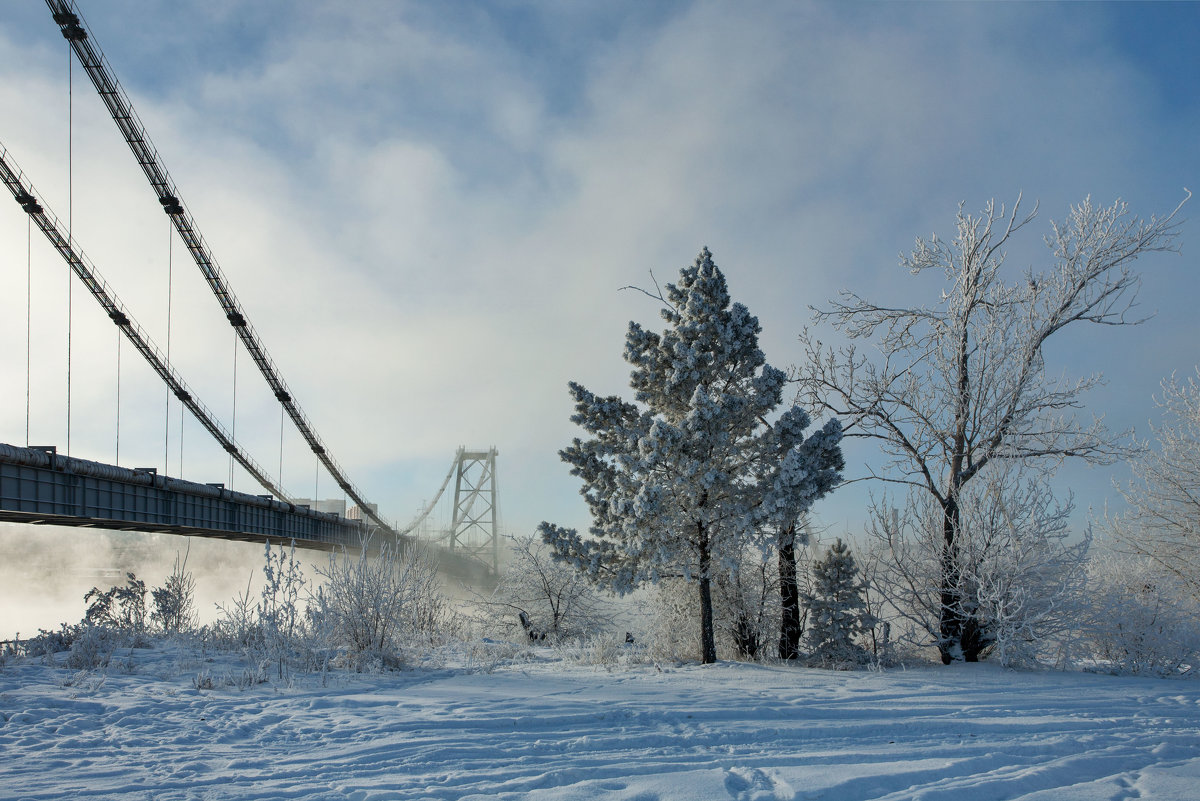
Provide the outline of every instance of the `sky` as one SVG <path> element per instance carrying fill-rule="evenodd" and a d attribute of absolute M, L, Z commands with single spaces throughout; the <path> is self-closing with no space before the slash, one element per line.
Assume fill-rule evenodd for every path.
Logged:
<path fill-rule="evenodd" d="M 1200 4 L 1192 3 L 399 2 L 80 2 L 82 15 L 130 98 L 203 235 L 300 405 L 351 478 L 388 518 L 406 522 L 436 491 L 458 447 L 497 447 L 501 514 L 506 530 L 529 534 L 541 519 L 586 528 L 587 510 L 557 452 L 575 436 L 568 380 L 603 394 L 631 395 L 621 354 L 628 321 L 659 326 L 656 303 L 621 287 L 673 280 L 706 245 L 726 275 L 732 296 L 759 317 L 767 360 L 786 369 L 802 356 L 797 333 L 843 287 L 889 302 L 934 303 L 942 286 L 897 266 L 918 236 L 951 235 L 957 206 L 979 211 L 987 201 L 1040 203 L 1039 219 L 1009 255 L 1012 271 L 1050 264 L 1038 237 L 1087 195 L 1104 206 L 1122 198 L 1136 216 L 1167 215 L 1199 182 Z M 233 335 L 98 98 L 43 5 L 29 1 L 0 11 L 0 141 L 160 348 L 169 340 L 172 360 L 204 402 L 219 414 L 263 465 L 295 496 L 339 495 L 294 432 L 280 430 L 280 411 Z M 13 202 L 0 207 L 0 442 L 26 444 L 26 326 L 30 335 L 29 442 L 66 447 L 67 330 L 71 337 L 71 455 L 130 466 L 157 466 L 196 481 L 228 481 L 227 459 L 193 420 L 180 424 L 179 408 L 78 284 L 69 290 L 66 267 L 42 240 L 28 237 L 26 217 Z M 1111 429 L 1148 435 L 1160 380 L 1197 365 L 1200 230 L 1195 201 L 1184 208 L 1179 253 L 1142 259 L 1141 309 L 1155 317 L 1137 328 L 1068 331 L 1049 348 L 1048 370 L 1079 376 L 1102 371 L 1109 383 L 1088 395 L 1083 415 L 1103 414 Z M 1111 483 L 1129 478 L 1126 466 L 1092 469 L 1067 464 L 1058 475 L 1059 490 L 1075 492 L 1081 519 L 1118 500 Z M 860 532 L 872 487 L 857 482 L 819 503 L 816 518 L 838 535 Z M 848 447 L 847 477 L 861 477 L 875 450 L 858 442 Z M 239 471 L 234 488 L 258 491 Z"/>

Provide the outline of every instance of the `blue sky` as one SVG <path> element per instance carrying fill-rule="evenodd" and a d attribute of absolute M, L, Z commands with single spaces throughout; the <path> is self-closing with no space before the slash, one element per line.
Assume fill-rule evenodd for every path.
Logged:
<path fill-rule="evenodd" d="M 566 383 L 575 379 L 597 392 L 629 394 L 621 351 L 628 320 L 656 323 L 654 304 L 618 287 L 673 278 L 706 245 L 726 273 L 732 293 L 760 318 L 768 360 L 785 367 L 801 356 L 796 335 L 817 306 L 845 287 L 910 303 L 932 302 L 941 288 L 896 267 L 916 236 L 950 233 L 958 202 L 977 211 L 988 199 L 1041 201 L 1041 218 L 1010 255 L 1013 269 L 1047 264 L 1037 235 L 1087 194 L 1104 205 L 1123 197 L 1137 215 L 1166 214 L 1199 185 L 1200 3 L 886 3 L 180 2 L 82 2 L 84 17 L 129 94 L 218 260 L 303 406 L 352 478 L 394 518 L 405 519 L 435 491 L 457 446 L 498 446 L 503 513 L 510 529 L 527 532 L 541 519 L 586 526 L 586 510 L 556 453 L 575 433 Z M 73 225 L 84 248 L 160 344 L 166 337 L 167 222 L 94 93 L 75 65 Z M 1135 329 L 1074 332 L 1053 345 L 1049 370 L 1079 375 L 1101 370 L 1110 383 L 1090 396 L 1085 414 L 1104 414 L 1111 428 L 1147 430 L 1159 380 L 1197 365 L 1197 224 L 1182 226 L 1182 254 L 1145 258 L 1142 307 L 1156 318 Z M 27 254 L 25 218 L 14 204 L 0 207 L 1 441 L 24 442 L 26 258 L 34 270 L 33 440 L 64 442 L 65 267 L 38 241 Z M 0 12 L 0 139 L 61 217 L 67 212 L 67 47 L 45 8 L 31 1 Z M 112 325 L 75 292 L 72 452 L 108 462 L 114 455 L 116 344 Z M 231 410 L 232 333 L 175 243 L 172 354 L 213 410 Z M 122 464 L 162 464 L 165 398 L 126 346 L 122 371 Z M 237 432 L 268 467 L 278 463 L 279 413 L 241 357 Z M 1059 478 L 1084 507 L 1103 505 L 1122 470 L 1065 467 Z M 191 422 L 185 428 L 184 477 L 223 481 L 223 457 Z M 289 433 L 284 445 L 284 485 L 300 496 L 332 487 Z M 868 488 L 859 485 L 836 494 L 817 511 L 835 533 L 858 531 Z M 850 453 L 850 475 L 874 455 L 860 447 Z M 177 407 L 168 452 L 177 465 Z"/>

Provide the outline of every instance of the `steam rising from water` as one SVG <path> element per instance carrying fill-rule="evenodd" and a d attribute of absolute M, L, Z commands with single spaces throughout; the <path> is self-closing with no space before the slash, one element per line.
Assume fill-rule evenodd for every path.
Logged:
<path fill-rule="evenodd" d="M 196 607 L 200 624 L 213 622 L 219 615 L 218 604 L 228 607 L 234 598 L 249 591 L 252 602 L 257 602 L 263 583 L 264 545 L 199 537 L 20 524 L 0 523 L 0 641 L 36 635 L 39 629 L 54 630 L 62 623 L 77 624 L 86 611 L 84 596 L 93 586 L 103 590 L 126 583 L 126 573 L 133 572 L 150 590 L 163 585 L 177 558 L 186 556 L 186 568 L 196 580 Z M 324 581 L 313 568 L 327 566 L 330 553 L 297 548 L 296 557 L 311 588 Z M 459 604 L 472 595 L 459 581 L 442 575 L 442 593 Z M 149 591 L 146 598 L 148 613 L 152 606 Z"/>
<path fill-rule="evenodd" d="M 246 592 L 248 581 L 255 599 L 261 586 L 264 546 L 259 544 L 170 535 L 0 523 L 0 640 L 36 635 L 38 629 L 56 629 L 62 623 L 77 623 L 85 612 L 84 595 L 94 586 L 103 590 L 125 582 L 125 573 L 132 572 L 145 582 L 148 590 L 163 584 L 178 554 L 187 557 L 186 567 L 196 579 L 196 606 L 202 624 L 217 617 L 216 603 L 227 604 L 237 595 Z M 297 559 L 305 564 L 307 578 L 313 578 L 311 564 L 324 564 L 326 553 L 297 550 Z"/>

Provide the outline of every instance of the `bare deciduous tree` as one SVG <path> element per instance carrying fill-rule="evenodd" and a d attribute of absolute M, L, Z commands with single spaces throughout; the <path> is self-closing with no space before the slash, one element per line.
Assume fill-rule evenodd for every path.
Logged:
<path fill-rule="evenodd" d="M 1045 344 L 1058 332 L 1079 323 L 1114 326 L 1140 323 L 1133 312 L 1140 281 L 1132 262 L 1146 253 L 1175 250 L 1178 206 L 1170 215 L 1145 221 L 1131 217 L 1124 202 L 1101 208 L 1085 200 L 1045 237 L 1054 264 L 1039 273 L 1030 268 L 1017 280 L 1006 283 L 1001 274 L 1008 245 L 1037 215 L 1021 213 L 1019 198 L 1010 211 L 990 201 L 980 217 L 959 210 L 954 240 L 921 239 L 900 265 L 916 274 L 940 271 L 947 282 L 936 305 L 910 308 L 878 305 L 846 290 L 828 310 L 814 310 L 816 323 L 829 323 L 851 340 L 870 340 L 879 350 L 874 358 L 853 346 L 827 347 L 806 330 L 802 335 L 807 357 L 799 372 L 802 404 L 842 417 L 848 435 L 876 439 L 891 462 L 870 477 L 918 488 L 936 502 L 941 518 L 938 645 L 943 661 L 976 660 L 991 640 L 969 598 L 960 596 L 961 492 L 990 463 L 1074 457 L 1103 464 L 1126 452 L 1098 418 L 1084 423 L 1074 415 L 1084 393 L 1100 381 L 1098 373 L 1072 381 L 1045 372 Z"/>

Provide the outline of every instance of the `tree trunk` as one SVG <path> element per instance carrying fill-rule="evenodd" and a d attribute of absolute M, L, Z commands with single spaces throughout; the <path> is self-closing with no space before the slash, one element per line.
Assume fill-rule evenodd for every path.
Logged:
<path fill-rule="evenodd" d="M 702 664 L 711 664 L 716 662 L 716 655 L 710 573 L 711 573 L 711 559 L 707 534 L 703 529 L 703 524 L 698 524 L 699 532 L 699 596 L 701 616 L 701 632 Z"/>
<path fill-rule="evenodd" d="M 738 610 L 733 632 L 736 645 L 738 649 L 739 656 L 745 658 L 756 659 L 760 645 L 758 628 L 744 610 Z"/>
<path fill-rule="evenodd" d="M 943 519 L 943 543 L 941 573 L 941 591 L 938 647 L 943 664 L 949 664 L 954 660 L 964 658 L 963 640 L 964 616 L 959 590 L 960 576 L 958 564 L 958 545 L 957 536 L 960 523 L 960 515 L 957 499 L 952 491 L 942 503 Z"/>
<path fill-rule="evenodd" d="M 959 537 L 961 522 L 960 510 L 956 499 L 952 494 L 943 503 L 943 543 L 941 589 L 940 639 L 938 646 L 943 663 L 948 664 L 956 660 L 976 663 L 992 641 L 981 625 L 977 607 L 972 598 L 964 597 L 959 562 Z"/>
<path fill-rule="evenodd" d="M 799 659 L 799 644 L 803 631 L 800 609 L 798 579 L 795 552 L 795 526 L 792 525 L 780 533 L 778 540 L 778 568 L 782 611 L 779 644 L 779 658 L 787 660 Z"/>

